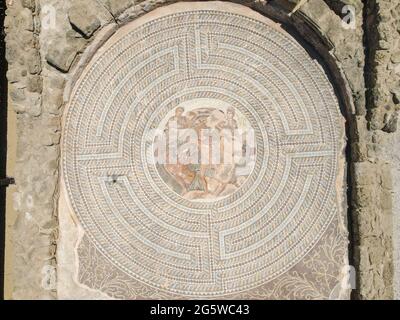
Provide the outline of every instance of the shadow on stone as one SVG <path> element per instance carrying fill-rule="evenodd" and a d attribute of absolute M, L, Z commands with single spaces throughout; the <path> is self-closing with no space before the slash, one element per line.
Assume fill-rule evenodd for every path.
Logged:
<path fill-rule="evenodd" d="M 1 28 L 0 39 L 0 108 L 0 178 L 6 177 L 6 165 L 7 143 L 7 83 L 6 76 L 7 64 L 5 58 L 5 50 L 4 33 L 3 29 L 5 13 L 5 5 L 2 1 L 0 4 L 0 24 Z M 5 236 L 5 207 L 6 187 L 0 187 L 0 299 L 4 299 L 4 270 Z"/>

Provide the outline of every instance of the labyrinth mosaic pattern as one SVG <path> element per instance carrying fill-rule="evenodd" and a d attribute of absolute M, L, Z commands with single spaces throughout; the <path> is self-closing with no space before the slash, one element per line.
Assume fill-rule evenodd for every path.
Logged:
<path fill-rule="evenodd" d="M 131 23 L 120 30 L 98 51 L 76 85 L 65 118 L 63 142 L 63 177 L 71 207 L 84 232 L 76 252 L 80 264 L 77 272 L 79 283 L 115 298 L 274 298 L 318 298 L 335 297 L 340 289 L 341 269 L 346 263 L 346 234 L 344 226 L 342 153 L 344 145 L 343 121 L 333 89 L 322 68 L 297 41 L 272 22 L 247 9 L 231 5 L 193 5 L 187 7 L 176 5 L 175 10 L 160 9 Z M 155 143 L 153 131 L 174 118 L 183 119 L 180 124 L 186 128 L 196 128 L 202 123 L 209 128 L 218 124 L 250 127 L 254 130 L 255 160 L 248 171 L 233 163 L 225 173 L 218 166 L 201 168 L 180 163 L 173 166 L 155 164 L 151 146 Z"/>

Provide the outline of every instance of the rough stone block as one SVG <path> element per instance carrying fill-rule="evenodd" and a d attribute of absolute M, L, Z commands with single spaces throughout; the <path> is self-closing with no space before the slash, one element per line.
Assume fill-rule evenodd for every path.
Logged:
<path fill-rule="evenodd" d="M 25 88 L 26 88 L 24 85 L 20 84 L 14 84 L 10 85 L 9 93 L 12 100 L 13 101 L 19 103 L 25 100 L 26 99 Z"/>
<path fill-rule="evenodd" d="M 366 144 L 364 143 L 360 143 L 356 142 L 358 143 L 352 143 L 351 146 L 351 151 L 352 161 L 357 162 L 361 162 L 366 160 L 367 151 Z"/>
<path fill-rule="evenodd" d="M 27 84 L 27 87 L 28 91 L 33 92 L 41 93 L 42 92 L 43 84 L 42 79 L 40 76 L 36 75 L 29 77 Z"/>
<path fill-rule="evenodd" d="M 377 176 L 376 172 L 375 167 L 374 165 L 368 162 L 358 162 L 353 164 L 353 176 L 355 183 L 359 186 L 366 186 L 374 184 L 376 180 Z"/>
<path fill-rule="evenodd" d="M 400 102 L 400 88 L 394 88 L 391 90 L 393 101 L 395 104 L 399 104 Z"/>
<path fill-rule="evenodd" d="M 391 165 L 389 164 L 382 164 L 380 165 L 381 169 L 381 174 L 380 172 L 381 180 L 380 182 L 382 187 L 383 188 L 387 190 L 391 190 L 393 188 L 392 175 Z"/>
<path fill-rule="evenodd" d="M 57 115 L 60 113 L 60 109 L 63 103 L 63 91 L 58 89 L 52 89 L 43 95 L 43 104 L 45 111 L 51 114 Z"/>
<path fill-rule="evenodd" d="M 385 121 L 385 116 L 387 112 L 382 108 L 377 108 L 373 110 L 371 118 L 369 123 L 372 130 L 381 130 L 384 126 L 385 124 L 384 119 Z"/>
<path fill-rule="evenodd" d="M 27 8 L 31 10 L 32 11 L 34 11 L 36 5 L 34 0 L 22 0 L 22 6 L 25 8 Z"/>
<path fill-rule="evenodd" d="M 373 88 L 371 94 L 372 92 L 374 106 L 381 106 L 387 103 L 388 102 L 388 98 L 386 94 L 385 93 L 385 89 L 381 84 L 377 84 L 375 88 Z"/>
<path fill-rule="evenodd" d="M 65 84 L 65 80 L 64 77 L 57 75 L 55 75 L 49 79 L 49 84 L 51 88 L 63 89 Z"/>
<path fill-rule="evenodd" d="M 354 188 L 352 194 L 352 200 L 354 204 L 358 207 L 365 208 L 375 208 L 377 203 L 376 198 L 376 193 L 374 188 L 369 186 L 365 186 L 365 187 Z"/>
<path fill-rule="evenodd" d="M 27 56 L 27 62 L 28 70 L 30 74 L 35 74 L 40 73 L 41 69 L 41 63 L 40 56 L 39 52 L 35 49 L 32 49 L 28 51 Z"/>
<path fill-rule="evenodd" d="M 18 42 L 17 42 L 9 37 L 7 37 L 6 48 L 6 59 L 9 65 L 13 64 L 18 61 L 19 55 L 20 55 L 18 49 L 17 51 Z"/>
<path fill-rule="evenodd" d="M 42 112 L 41 99 L 41 94 L 37 93 L 31 93 L 28 98 L 26 112 L 31 116 L 36 117 L 40 116 Z"/>
<path fill-rule="evenodd" d="M 132 0 L 99 0 L 103 3 L 104 3 L 110 12 L 114 17 L 117 17 L 125 11 L 125 10 L 134 5 L 136 1 Z"/>
<path fill-rule="evenodd" d="M 25 8 L 21 10 L 18 16 L 18 23 L 21 30 L 25 30 L 32 31 L 34 30 L 34 26 L 32 13 L 30 9 L 26 8 Z"/>
<path fill-rule="evenodd" d="M 400 51 L 395 51 L 397 52 L 392 53 L 391 60 L 392 62 L 398 64 L 396 63 L 400 63 Z"/>
<path fill-rule="evenodd" d="M 7 70 L 7 78 L 10 84 L 11 83 L 15 83 L 21 80 L 22 78 L 21 74 L 21 70 L 18 68 L 14 68 L 16 69 L 11 69 Z"/>
<path fill-rule="evenodd" d="M 382 131 L 389 133 L 391 133 L 396 132 L 397 128 L 398 118 L 398 113 L 396 112 L 392 112 L 394 113 L 389 113 L 385 114 L 384 121 L 384 126 L 382 129 Z"/>
<path fill-rule="evenodd" d="M 75 58 L 80 51 L 83 47 L 84 43 L 78 40 L 80 39 L 75 39 L 75 41 L 69 41 L 69 43 L 65 44 L 64 47 L 60 48 L 56 45 L 52 45 L 46 55 L 46 59 L 49 64 L 54 67 L 64 72 L 68 72 Z"/>
<path fill-rule="evenodd" d="M 23 104 L 14 103 L 13 102 L 12 107 L 15 113 L 20 114 L 25 112 L 26 110 L 26 106 Z"/>
<path fill-rule="evenodd" d="M 79 6 L 76 2 L 75 5 L 70 9 L 68 14 L 71 25 L 83 35 L 88 38 L 91 37 L 94 32 L 101 26 L 101 22 L 96 16 L 94 12 L 87 6 L 83 3 Z"/>
<path fill-rule="evenodd" d="M 382 190 L 381 193 L 381 208 L 384 210 L 390 211 L 391 213 L 392 205 L 392 195 L 391 191 L 387 190 Z"/>

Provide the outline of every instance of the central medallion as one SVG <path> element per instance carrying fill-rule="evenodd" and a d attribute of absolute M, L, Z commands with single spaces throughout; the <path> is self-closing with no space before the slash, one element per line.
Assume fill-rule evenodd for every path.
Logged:
<path fill-rule="evenodd" d="M 211 201 L 220 199 L 233 193 L 241 187 L 251 173 L 254 167 L 256 152 L 254 136 L 254 132 L 248 120 L 239 110 L 220 100 L 203 98 L 184 102 L 169 112 L 162 120 L 155 133 L 153 148 L 153 154 L 158 173 L 164 182 L 173 190 L 185 199 L 199 201 Z"/>

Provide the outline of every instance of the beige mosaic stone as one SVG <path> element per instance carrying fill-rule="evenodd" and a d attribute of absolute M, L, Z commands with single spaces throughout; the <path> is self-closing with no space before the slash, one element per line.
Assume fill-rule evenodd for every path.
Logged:
<path fill-rule="evenodd" d="M 348 291 L 344 283 L 347 261 L 347 232 L 345 227 L 344 168 L 344 122 L 332 87 L 323 69 L 294 38 L 270 20 L 242 6 L 218 3 L 194 3 L 167 6 L 137 19 L 118 30 L 94 56 L 77 83 L 64 117 L 62 163 L 65 200 L 61 197 L 60 216 L 59 279 L 70 275 L 86 297 L 136 298 L 315 298 L 345 298 Z M 220 167 L 194 168 L 182 164 L 161 168 L 152 162 L 152 129 L 165 128 L 166 120 L 180 116 L 185 128 L 194 128 L 201 117 L 210 126 L 246 123 L 255 131 L 255 163 L 244 175 L 238 165 L 230 165 L 229 174 L 218 171 Z M 58 281 L 59 298 L 76 298 L 77 291 L 70 288 L 70 281 Z"/>

